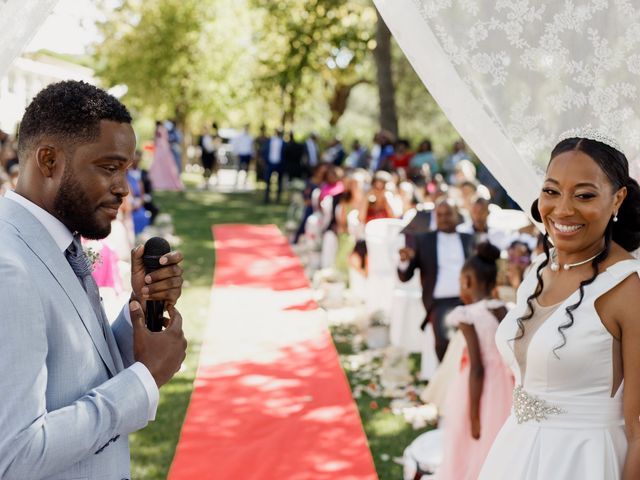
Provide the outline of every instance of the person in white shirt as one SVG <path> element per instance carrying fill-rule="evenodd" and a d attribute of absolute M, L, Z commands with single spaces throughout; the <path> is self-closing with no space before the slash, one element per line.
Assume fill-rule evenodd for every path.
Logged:
<path fill-rule="evenodd" d="M 499 229 L 488 227 L 488 221 L 490 212 L 489 207 L 490 202 L 486 199 L 482 197 L 477 197 L 471 205 L 469 213 L 470 215 L 470 220 L 457 226 L 458 233 L 466 233 L 474 236 L 474 241 L 476 245 L 487 241 L 501 250 L 503 250 L 508 247 L 510 233 Z"/>
<path fill-rule="evenodd" d="M 435 208 L 437 230 L 416 236 L 413 248 L 405 247 L 400 250 L 400 264 L 398 270 L 399 279 L 404 282 L 411 280 L 416 268 L 420 270 L 420 275 L 423 291 L 422 298 L 427 314 L 421 328 L 425 328 L 430 322 L 434 331 L 436 354 L 441 361 L 444 356 L 449 341 L 444 320 L 447 313 L 457 306 L 462 304 L 460 298 L 459 274 L 466 259 L 472 252 L 474 243 L 472 235 L 456 232 L 458 214 L 455 206 L 445 199 L 438 202 Z"/>
<path fill-rule="evenodd" d="M 128 189 L 126 174 L 135 152 L 135 137 L 129 112 L 119 101 L 102 90 L 83 82 L 67 81 L 50 85 L 36 96 L 26 110 L 21 125 L 19 142 L 20 176 L 15 190 L 0 198 L 0 329 L 4 341 L 0 350 L 0 390 L 3 404 L 0 413 L 0 479 L 130 478 L 128 434 L 139 429 L 155 418 L 159 397 L 158 388 L 171 379 L 185 358 L 186 344 L 182 330 L 182 319 L 174 306 L 182 291 L 182 253 L 175 251 L 161 257 L 159 270 L 145 275 L 142 245 L 132 251 L 131 285 L 134 299 L 110 325 L 102 308 L 97 287 L 91 275 L 91 262 L 83 251 L 79 238 L 101 239 L 107 236 Z M 141 300 L 164 300 L 169 316 L 164 331 L 151 333 L 145 326 Z"/>
<path fill-rule="evenodd" d="M 238 157 L 238 164 L 236 180 L 236 184 L 238 184 L 239 179 L 242 175 L 243 184 L 246 184 L 247 174 L 250 162 L 254 152 L 254 140 L 249 131 L 249 126 L 248 124 L 244 126 L 243 131 L 232 140 L 232 145 L 233 153 Z"/>
<path fill-rule="evenodd" d="M 264 203 L 266 204 L 270 203 L 271 177 L 275 172 L 277 175 L 277 202 L 279 202 L 281 197 L 283 182 L 283 157 L 284 147 L 283 132 L 281 129 L 277 129 L 275 135 L 270 138 L 266 149 L 267 153 L 267 160 L 265 180 L 266 184 Z"/>

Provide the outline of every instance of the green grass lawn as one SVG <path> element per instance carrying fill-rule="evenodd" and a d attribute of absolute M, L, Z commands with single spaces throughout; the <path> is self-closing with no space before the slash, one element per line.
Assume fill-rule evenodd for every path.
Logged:
<path fill-rule="evenodd" d="M 157 420 L 141 431 L 131 436 L 132 476 L 136 479 L 160 480 L 166 478 L 174 453 L 192 390 L 200 351 L 203 330 L 207 320 L 215 257 L 211 226 L 226 223 L 275 224 L 282 228 L 285 218 L 286 204 L 264 206 L 261 202 L 263 192 L 223 194 L 192 189 L 182 193 L 165 192 L 156 194 L 156 200 L 163 212 L 172 214 L 176 234 L 181 238 L 182 244 L 179 248 L 184 254 L 184 273 L 185 283 L 178 307 L 184 317 L 184 326 L 189 345 L 185 368 L 161 389 Z M 365 393 L 357 403 L 379 476 L 381 480 L 393 480 L 401 478 L 402 468 L 393 462 L 391 458 L 400 456 L 408 443 L 420 433 L 415 431 L 402 418 L 384 410 L 390 400 L 377 398 L 378 408 L 371 408 L 371 399 Z M 343 355 L 351 354 L 353 346 L 350 342 L 335 342 L 339 353 Z M 358 383 L 354 372 L 347 367 L 345 371 L 352 387 Z M 343 329 L 341 339 L 347 333 Z"/>
<path fill-rule="evenodd" d="M 394 414 L 388 408 L 391 402 L 390 398 L 379 397 L 374 398 L 365 393 L 359 398 L 355 399 L 372 454 L 378 475 L 381 480 L 398 480 L 403 478 L 402 466 L 392 460 L 401 457 L 405 448 L 420 434 L 430 429 L 429 427 L 418 430 L 414 430 L 402 417 Z M 342 365 L 352 390 L 359 384 L 365 384 L 370 381 L 358 377 L 358 370 L 350 368 L 349 362 L 344 359 L 355 352 L 353 347 L 357 345 L 353 340 L 357 335 L 354 326 L 340 325 L 331 328 L 334 343 L 342 361 Z M 415 375 L 419 371 L 420 358 L 419 354 L 412 354 L 409 359 L 411 372 Z M 372 380 L 377 383 L 378 378 Z"/>

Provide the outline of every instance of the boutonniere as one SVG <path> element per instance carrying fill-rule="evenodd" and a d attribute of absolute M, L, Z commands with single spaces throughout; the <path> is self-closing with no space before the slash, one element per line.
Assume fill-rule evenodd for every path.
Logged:
<path fill-rule="evenodd" d="M 102 246 L 97 242 L 93 241 L 83 245 L 83 250 L 87 259 L 88 259 L 91 265 L 91 270 L 94 271 L 96 267 L 102 264 L 102 260 L 100 251 Z"/>

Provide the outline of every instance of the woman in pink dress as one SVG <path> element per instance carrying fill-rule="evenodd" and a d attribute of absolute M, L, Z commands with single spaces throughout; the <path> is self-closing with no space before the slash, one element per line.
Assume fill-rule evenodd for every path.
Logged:
<path fill-rule="evenodd" d="M 460 329 L 464 335 L 467 345 L 462 357 L 458 373 L 452 380 L 447 396 L 444 427 L 443 461 L 435 476 L 439 480 L 476 480 L 493 441 L 509 414 L 512 402 L 513 379 L 508 367 L 504 364 L 495 344 L 494 337 L 500 321 L 507 313 L 503 302 L 491 299 L 497 276 L 496 260 L 500 257 L 500 251 L 488 242 L 477 246 L 477 253 L 466 261 L 460 275 L 460 296 L 465 305 L 454 309 L 447 317 L 447 323 Z"/>
<path fill-rule="evenodd" d="M 160 122 L 156 122 L 156 127 L 154 149 L 154 156 L 152 164 L 149 170 L 149 176 L 154 189 L 157 190 L 165 190 L 180 191 L 184 188 L 179 175 L 176 164 L 168 139 L 168 131 Z"/>

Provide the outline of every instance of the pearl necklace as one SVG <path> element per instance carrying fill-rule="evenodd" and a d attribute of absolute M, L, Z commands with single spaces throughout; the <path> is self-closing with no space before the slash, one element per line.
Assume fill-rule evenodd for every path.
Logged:
<path fill-rule="evenodd" d="M 604 251 L 603 249 L 595 255 L 585 260 L 571 264 L 567 263 L 563 264 L 563 270 L 567 271 L 574 267 L 580 266 L 592 261 Z M 557 261 L 557 254 L 554 248 L 552 252 L 551 257 L 550 269 L 554 272 L 559 271 L 560 267 L 559 263 Z"/>

